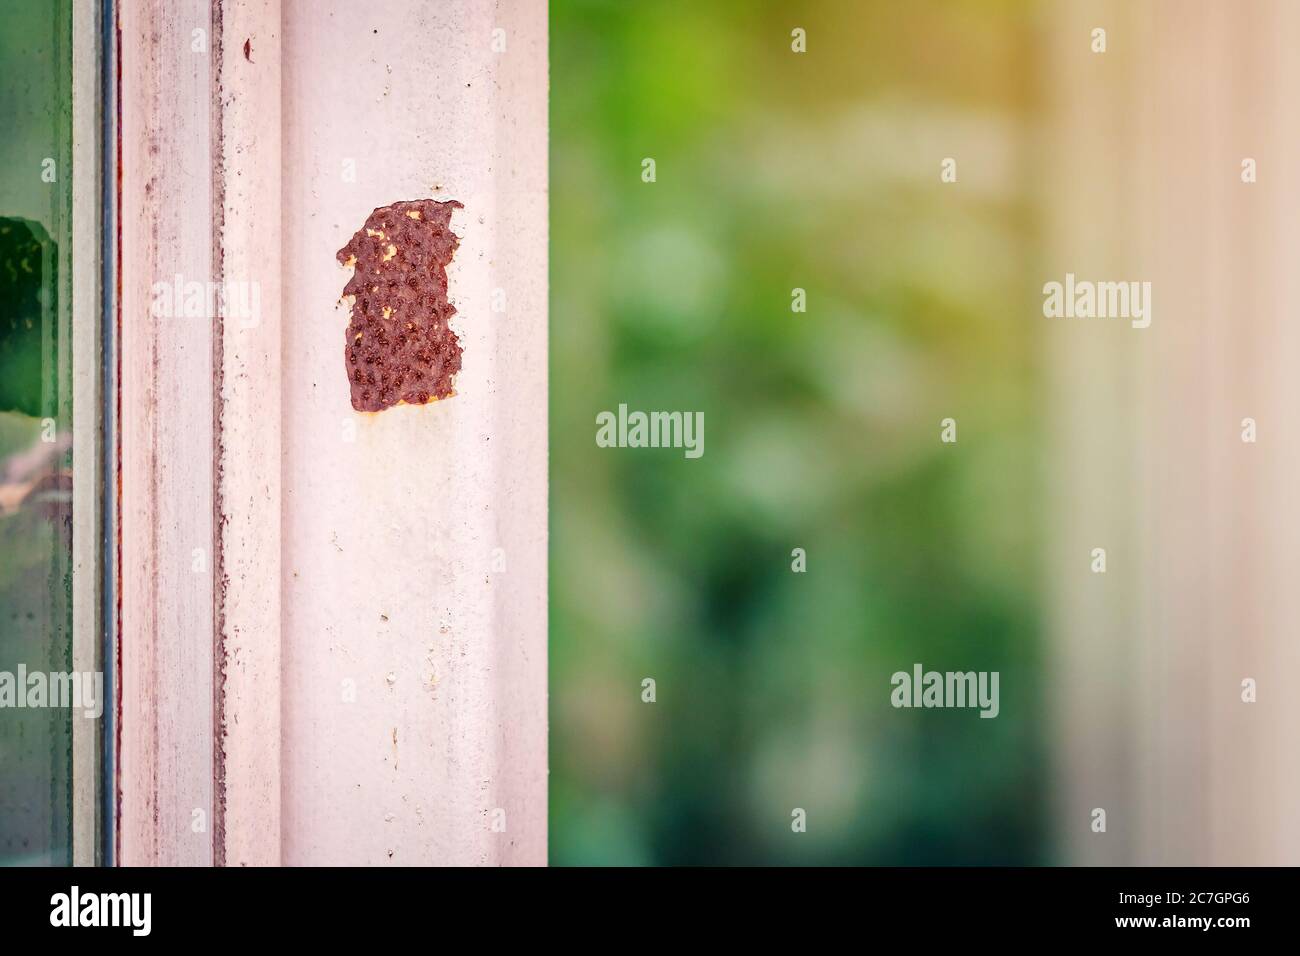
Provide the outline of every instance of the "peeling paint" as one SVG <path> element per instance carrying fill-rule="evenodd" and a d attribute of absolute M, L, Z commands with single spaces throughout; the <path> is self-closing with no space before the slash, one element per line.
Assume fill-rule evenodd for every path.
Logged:
<path fill-rule="evenodd" d="M 420 200 L 395 203 L 375 210 L 336 257 L 341 265 L 355 269 L 342 294 L 351 309 L 345 344 L 345 362 L 354 410 L 376 412 L 400 404 L 421 405 L 454 395 L 454 379 L 461 367 L 462 348 L 449 323 L 456 310 L 449 301 L 446 270 L 460 242 L 449 226 L 452 210 L 464 207 L 457 201 Z"/>

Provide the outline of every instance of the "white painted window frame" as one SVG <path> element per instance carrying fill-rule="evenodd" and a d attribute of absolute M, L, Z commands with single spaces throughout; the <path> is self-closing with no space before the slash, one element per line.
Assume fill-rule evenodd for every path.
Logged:
<path fill-rule="evenodd" d="M 101 21 L 99 0 L 90 0 L 73 6 L 73 179 L 72 231 L 73 461 L 73 669 L 75 673 L 103 672 L 101 603 L 102 595 L 102 444 L 101 207 Z M 72 722 L 73 752 L 72 842 L 74 866 L 89 866 L 101 861 L 99 806 L 101 771 L 100 723 L 79 717 Z"/>
<path fill-rule="evenodd" d="M 114 204 L 117 278 L 109 311 L 115 383 L 110 510 L 119 556 L 108 603 L 119 677 L 112 735 L 111 858 L 125 865 L 272 865 L 282 863 L 544 863 L 546 848 L 546 5 L 482 0 L 445 7 L 386 0 L 367 5 L 366 22 L 398 42 L 418 27 L 452 42 L 442 62 L 416 60 L 382 75 L 327 51 L 369 40 L 370 29 L 320 21 L 320 7 L 292 0 L 116 0 L 114 63 L 119 125 L 111 134 L 121 173 Z M 464 143 L 462 157 L 348 142 L 370 171 L 360 193 L 334 188 L 320 203 L 331 216 L 346 207 L 348 230 L 359 210 L 445 187 L 478 215 L 452 224 L 464 236 L 451 274 L 465 323 L 467 365 L 444 408 L 398 408 L 358 421 L 363 441 L 334 445 L 340 422 L 355 416 L 334 390 L 323 413 L 313 379 L 342 373 L 342 317 L 330 318 L 345 278 L 324 246 L 305 251 L 302 236 L 318 237 L 297 188 L 319 157 L 318 130 L 285 110 L 367 125 L 377 99 L 390 96 L 406 126 L 440 120 L 439 132 Z M 407 629 L 398 664 L 383 641 L 324 634 L 305 612 L 356 585 L 361 594 L 382 593 L 413 547 L 421 548 L 420 581 L 436 578 L 459 603 L 454 638 L 442 639 L 424 587 L 397 593 L 382 617 Z M 258 324 L 151 317 L 154 284 L 178 275 L 198 281 L 255 278 L 261 286 Z M 418 484 L 381 501 L 363 492 L 395 460 L 416 473 L 437 475 L 453 452 L 469 464 L 442 472 L 451 502 L 433 503 Z M 322 502 L 310 482 L 321 474 L 358 485 L 373 514 L 350 517 Z M 363 687 L 361 706 L 343 715 L 334 704 L 337 655 L 347 653 Z M 370 548 L 366 568 L 320 560 L 315 532 L 327 528 L 350 547 Z M 384 91 L 342 102 L 322 82 L 344 70 Z M 510 287 L 509 325 L 488 315 L 494 285 Z M 381 620 L 377 608 L 347 606 L 339 630 Z M 483 564 L 497 543 L 509 556 L 509 574 L 496 580 Z M 317 351 L 306 313 L 322 315 L 330 348 Z M 498 25 L 513 37 L 512 56 L 497 58 L 490 45 Z M 374 520 L 393 526 L 380 546 L 363 536 Z M 295 43 L 296 59 L 282 62 L 282 37 Z M 491 827 L 497 810 L 509 815 L 505 833 Z M 446 530 L 452 551 L 425 539 Z M 375 137 L 397 136 L 397 127 L 374 124 Z M 447 690 L 431 692 L 426 663 Z M 206 57 L 193 52 L 198 30 L 208 44 Z"/>

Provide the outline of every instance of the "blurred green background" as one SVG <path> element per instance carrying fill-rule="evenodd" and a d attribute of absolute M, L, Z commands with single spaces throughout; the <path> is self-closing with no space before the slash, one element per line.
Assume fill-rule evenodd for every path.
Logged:
<path fill-rule="evenodd" d="M 557 2 L 551 3 L 551 862 L 559 864 L 1034 864 L 1054 860 L 1046 826 L 1049 727 L 1040 694 L 1043 651 L 1037 343 L 1021 317 L 1039 307 L 1029 268 L 1038 240 L 1024 175 L 1039 105 L 1033 88 L 1035 27 L 1028 4 L 983 0 L 947 3 Z M 1001 716 L 984 721 L 972 710 L 893 710 L 889 675 L 919 662 L 928 669 L 1001 671 Z M 595 415 L 618 408 L 704 412 L 705 456 L 688 461 L 679 450 L 597 448 Z M 940 419 L 958 420 L 958 444 L 940 443 Z M 942 158 L 957 158 L 958 182 L 940 183 Z M 807 549 L 807 573 L 791 572 L 792 548 Z M 806 289 L 807 313 L 791 312 L 791 289 Z M 793 28 L 806 29 L 807 53 L 791 52 Z M 807 810 L 807 833 L 792 832 L 792 809 Z M 657 681 L 657 702 L 641 702 L 642 679 Z M 656 182 L 641 181 L 643 158 L 656 160 Z"/>

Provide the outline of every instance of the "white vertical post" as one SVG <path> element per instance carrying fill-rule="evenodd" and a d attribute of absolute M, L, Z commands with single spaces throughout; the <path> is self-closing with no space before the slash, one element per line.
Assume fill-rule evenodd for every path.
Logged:
<path fill-rule="evenodd" d="M 213 155 L 215 196 L 214 271 L 230 290 L 227 301 L 240 303 L 218 320 L 214 369 L 217 376 L 214 493 L 216 497 L 215 627 L 215 859 L 222 865 L 276 864 L 280 862 L 281 656 L 280 648 L 281 400 L 281 21 L 279 0 L 223 0 L 218 5 L 218 128 Z"/>
<path fill-rule="evenodd" d="M 362 16 L 324 16 L 320 4 L 122 0 L 121 454 L 122 522 L 120 857 L 126 863 L 543 863 L 546 845 L 546 16 L 544 3 L 370 3 Z M 451 227 L 462 239 L 448 276 L 465 362 L 453 398 L 362 415 L 351 410 L 344 360 L 346 313 L 338 305 L 346 274 L 334 257 L 375 207 L 421 197 L 461 201 Z M 256 298 L 258 311 L 197 319 L 150 316 L 151 289 L 178 274 Z M 191 51 L 200 29 L 210 44 L 206 59 Z M 192 550 L 207 546 L 206 572 L 192 566 Z M 209 828 L 191 827 L 202 810 Z"/>
<path fill-rule="evenodd" d="M 72 449 L 73 461 L 73 570 L 72 663 L 76 674 L 102 672 L 100 603 L 102 566 L 101 372 L 100 269 L 101 258 L 100 131 L 100 0 L 89 0 L 73 6 L 72 275 L 73 421 Z M 97 859 L 100 772 L 99 723 L 77 712 L 72 718 L 73 754 L 73 863 L 78 866 L 93 866 Z M 113 704 L 100 700 L 106 714 Z"/>
<path fill-rule="evenodd" d="M 213 324 L 206 304 L 186 315 L 190 282 L 205 290 L 213 275 L 212 126 L 213 78 L 211 5 L 203 0 L 122 0 L 118 7 L 120 44 L 120 290 L 116 335 L 120 351 L 120 617 L 117 637 L 121 664 L 120 745 L 117 755 L 119 861 L 124 864 L 209 864 L 213 858 L 213 382 Z"/>
<path fill-rule="evenodd" d="M 285 862 L 296 864 L 541 864 L 546 848 L 546 187 L 547 45 L 545 5 L 541 1 L 428 4 L 383 0 L 365 5 L 364 15 L 324 16 L 318 4 L 288 0 L 284 5 L 283 669 L 282 820 Z M 453 397 L 425 406 L 400 406 L 371 415 L 352 411 L 344 363 L 347 311 L 338 303 L 348 274 L 333 258 L 376 207 L 421 198 L 460 200 L 450 226 L 462 239 L 447 274 L 465 361 Z"/>
<path fill-rule="evenodd" d="M 1292 691 L 1300 677 L 1300 599 L 1295 598 L 1300 521 L 1294 490 L 1300 467 L 1300 382 L 1292 367 L 1300 346 L 1292 305 L 1300 289 L 1292 255 L 1300 235 L 1300 188 L 1289 171 L 1300 142 L 1290 111 L 1300 76 L 1289 42 L 1300 15 L 1286 0 L 1263 0 L 1241 7 L 1160 0 L 1149 4 L 1071 3 L 1052 10 L 1054 97 L 1043 201 L 1051 213 L 1048 276 L 1059 279 L 1067 269 L 1086 279 L 1151 282 L 1151 326 L 1140 330 L 1112 320 L 1058 319 L 1049 333 L 1054 390 L 1050 421 L 1057 448 L 1056 682 L 1061 708 L 1061 831 L 1072 862 L 1159 865 L 1287 864 L 1300 860 L 1300 828 L 1291 809 L 1300 798 L 1300 757 L 1291 735 L 1300 707 Z M 1108 573 L 1089 574 L 1089 548 L 1108 547 Z M 1109 52 L 1092 53 L 1088 35 L 1097 26 L 1109 30 Z M 1090 831 L 1091 809 L 1107 810 L 1107 833 Z M 1258 423 L 1255 442 L 1241 439 L 1245 417 Z M 1242 181 L 1245 158 L 1256 161 L 1256 182 Z M 1242 700 L 1247 678 L 1257 684 L 1256 701 Z"/>

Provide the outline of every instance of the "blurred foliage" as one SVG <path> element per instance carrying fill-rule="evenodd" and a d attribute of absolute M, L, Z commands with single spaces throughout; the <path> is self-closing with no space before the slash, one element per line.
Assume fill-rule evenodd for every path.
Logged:
<path fill-rule="evenodd" d="M 1025 273 L 1036 239 L 1020 172 L 1034 110 L 1032 28 L 1024 3 L 557 2 L 551 5 L 551 861 L 557 864 L 1024 864 L 1048 860 L 1040 599 L 1036 344 L 1021 317 L 1036 308 Z M 982 721 L 973 710 L 893 710 L 890 675 L 920 662 L 932 669 L 1001 671 L 1001 717 Z M 691 461 L 675 450 L 597 448 L 594 416 L 617 407 L 705 412 L 705 456 Z M 959 183 L 939 183 L 940 159 L 959 157 Z M 958 419 L 959 444 L 940 444 L 940 419 Z M 791 28 L 807 29 L 808 54 L 791 53 Z M 807 549 L 808 573 L 791 573 L 791 549 Z M 807 289 L 807 314 L 790 311 L 792 288 Z M 791 833 L 793 807 L 808 811 L 808 833 Z M 657 679 L 657 703 L 641 703 L 641 679 Z M 641 182 L 642 158 L 656 159 L 657 182 Z"/>

